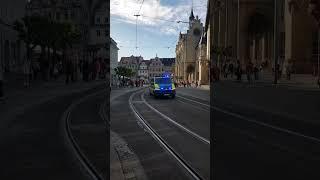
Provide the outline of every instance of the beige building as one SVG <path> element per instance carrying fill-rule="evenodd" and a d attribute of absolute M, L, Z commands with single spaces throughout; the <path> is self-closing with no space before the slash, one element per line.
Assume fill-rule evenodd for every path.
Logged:
<path fill-rule="evenodd" d="M 194 81 L 195 79 L 196 56 L 196 48 L 203 32 L 203 25 L 198 17 L 194 17 L 192 9 L 189 19 L 189 28 L 185 34 L 181 33 L 180 33 L 178 42 L 176 46 L 176 51 L 175 72 L 175 79 Z"/>
<path fill-rule="evenodd" d="M 161 58 L 156 57 L 152 59 L 150 59 L 149 68 L 149 79 L 155 77 L 161 76 L 163 72 L 163 68 L 164 66 L 161 60 L 159 59 Z"/>
<path fill-rule="evenodd" d="M 212 63 L 217 64 L 220 68 L 226 59 L 221 55 L 214 53 L 214 47 L 220 47 L 224 48 L 230 46 L 232 47 L 231 59 L 239 59 L 243 67 L 250 61 L 258 65 L 262 64 L 267 71 L 271 71 L 274 66 L 274 59 L 276 53 L 283 74 L 288 63 L 291 62 L 295 73 L 311 74 L 314 68 L 317 64 L 317 50 L 318 45 L 317 40 L 319 35 L 316 22 L 308 12 L 308 1 L 302 0 L 285 0 L 281 1 L 267 0 L 220 0 L 220 6 L 217 0 L 208 2 L 208 15 L 206 25 L 206 29 L 208 40 L 211 41 L 211 47 L 208 48 L 208 55 Z M 278 12 L 278 22 L 277 45 L 276 52 L 274 52 L 274 12 L 275 6 L 274 2 L 277 2 Z"/>
<path fill-rule="evenodd" d="M 198 83 L 202 85 L 208 85 L 209 83 L 209 61 L 207 57 L 207 38 L 204 33 L 204 35 L 201 38 L 196 48 L 196 54 L 195 73 L 195 78 Z"/>

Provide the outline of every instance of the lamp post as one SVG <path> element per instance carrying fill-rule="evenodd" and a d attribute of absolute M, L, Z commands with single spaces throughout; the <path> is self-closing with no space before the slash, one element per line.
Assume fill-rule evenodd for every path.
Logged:
<path fill-rule="evenodd" d="M 274 84 L 277 84 L 278 80 L 278 69 L 279 71 L 278 66 L 278 3 L 277 5 L 278 1 L 279 0 L 274 0 L 274 73 L 275 71 L 274 80 Z"/>

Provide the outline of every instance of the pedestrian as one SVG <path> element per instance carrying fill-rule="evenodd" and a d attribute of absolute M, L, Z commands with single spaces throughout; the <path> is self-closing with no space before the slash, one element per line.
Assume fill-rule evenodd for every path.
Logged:
<path fill-rule="evenodd" d="M 29 87 L 30 86 L 31 70 L 31 64 L 29 60 L 27 59 L 25 59 L 24 68 L 24 85 L 25 87 Z"/>
<path fill-rule="evenodd" d="M 281 79 L 280 78 L 280 73 L 281 75 L 280 70 L 280 65 L 278 62 L 275 67 L 275 73 L 277 73 L 277 80 Z"/>
<path fill-rule="evenodd" d="M 258 80 L 258 76 L 259 70 L 257 64 L 255 64 L 253 68 L 254 74 L 255 81 L 256 80 Z"/>
<path fill-rule="evenodd" d="M 233 63 L 230 63 L 228 69 L 229 72 L 231 76 L 232 79 L 233 77 Z"/>
<path fill-rule="evenodd" d="M 223 66 L 223 73 L 225 78 L 229 77 L 228 76 L 227 64 L 225 63 Z"/>
<path fill-rule="evenodd" d="M 59 73 L 58 68 L 58 64 L 55 64 L 53 68 L 54 68 L 53 71 L 53 76 L 55 80 L 58 78 Z"/>
<path fill-rule="evenodd" d="M 1 63 L 0 65 L 0 101 L 3 101 L 4 99 L 4 81 L 3 83 L 4 79 L 4 69 Z"/>
<path fill-rule="evenodd" d="M 68 84 L 72 77 L 71 78 L 72 74 L 72 69 L 73 69 L 72 65 L 71 60 L 67 59 L 65 72 L 66 76 L 65 83 Z"/>
<path fill-rule="evenodd" d="M 260 64 L 259 69 L 259 77 L 262 81 L 263 79 L 263 66 L 264 65 Z"/>
<path fill-rule="evenodd" d="M 292 79 L 291 78 L 291 70 L 292 72 L 291 68 L 291 64 L 290 66 L 289 61 L 286 68 L 287 81 L 288 80 Z"/>

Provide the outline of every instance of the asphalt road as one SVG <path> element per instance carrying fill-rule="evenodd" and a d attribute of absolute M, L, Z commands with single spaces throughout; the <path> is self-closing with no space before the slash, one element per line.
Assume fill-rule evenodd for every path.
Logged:
<path fill-rule="evenodd" d="M 319 100 L 319 92 L 291 90 L 283 88 L 261 87 L 249 88 L 242 84 L 238 85 L 234 83 L 223 83 L 215 85 L 213 101 L 214 110 L 212 114 L 213 124 L 213 136 L 215 140 L 213 147 L 213 179 L 239 179 L 243 180 L 254 179 L 319 179 L 320 175 L 318 171 L 320 160 L 320 151 Z"/>
<path fill-rule="evenodd" d="M 105 87 L 100 86 L 100 87 L 85 91 L 62 96 L 50 100 L 41 104 L 31 107 L 28 110 L 12 119 L 6 128 L 1 133 L 1 140 L 0 145 L 1 153 L 0 157 L 1 161 L 0 175 L 0 179 L 30 179 L 67 180 L 74 179 L 81 180 L 90 179 L 87 173 L 80 164 L 79 161 L 66 141 L 64 131 L 65 123 L 62 117 L 67 108 L 75 101 L 87 95 L 104 89 Z M 96 144 L 107 144 L 104 142 L 99 142 L 101 138 L 95 140 Z M 106 155 L 106 147 L 102 147 L 101 149 Z M 92 109 L 87 108 L 88 115 Z"/>
<path fill-rule="evenodd" d="M 153 138 L 143 125 L 138 121 L 130 107 L 129 102 L 130 96 L 132 96 L 132 103 L 138 112 L 142 117 L 152 128 L 173 150 L 188 165 L 203 179 L 210 179 L 210 145 L 196 136 L 209 140 L 210 138 L 210 116 L 209 108 L 205 106 L 202 107 L 178 97 L 174 99 L 165 98 L 155 99 L 149 95 L 148 91 L 143 90 L 135 93 L 128 93 L 115 99 L 111 103 L 111 129 L 125 140 L 130 150 L 134 152 L 141 164 L 147 178 L 154 180 L 172 179 L 177 180 L 194 179 L 182 164 L 177 161 L 164 147 L 161 143 Z M 181 126 L 179 127 L 163 117 L 148 106 L 152 107 Z"/>

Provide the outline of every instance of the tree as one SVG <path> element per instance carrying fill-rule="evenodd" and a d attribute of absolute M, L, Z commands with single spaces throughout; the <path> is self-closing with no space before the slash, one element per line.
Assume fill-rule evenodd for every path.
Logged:
<path fill-rule="evenodd" d="M 41 32 L 46 31 L 40 28 L 46 27 L 42 24 L 44 20 L 39 17 L 35 16 L 25 16 L 21 20 L 16 20 L 13 24 L 13 29 L 17 31 L 19 39 L 23 41 L 25 43 L 27 51 L 27 59 L 30 60 L 31 53 L 34 48 L 38 45 L 41 44 L 42 41 L 40 40 L 42 36 Z"/>
<path fill-rule="evenodd" d="M 56 55 L 56 50 L 58 49 L 62 50 L 65 57 L 65 50 L 69 48 L 74 44 L 79 42 L 81 37 L 80 30 L 76 29 L 69 23 L 62 23 L 56 22 L 51 20 L 46 17 L 38 16 L 25 16 L 20 20 L 16 20 L 13 27 L 18 33 L 19 39 L 25 42 L 27 51 L 27 59 L 30 60 L 33 49 L 38 45 L 41 47 L 41 58 L 43 61 L 47 61 L 47 63 L 52 64 L 50 53 L 50 49 L 52 49 L 55 57 Z M 46 54 L 46 48 L 47 50 L 47 57 Z"/>
<path fill-rule="evenodd" d="M 128 68 L 120 66 L 114 69 L 116 74 L 117 74 L 120 80 L 120 77 L 122 77 L 123 81 L 125 77 L 131 77 L 132 73 L 132 70 Z"/>

